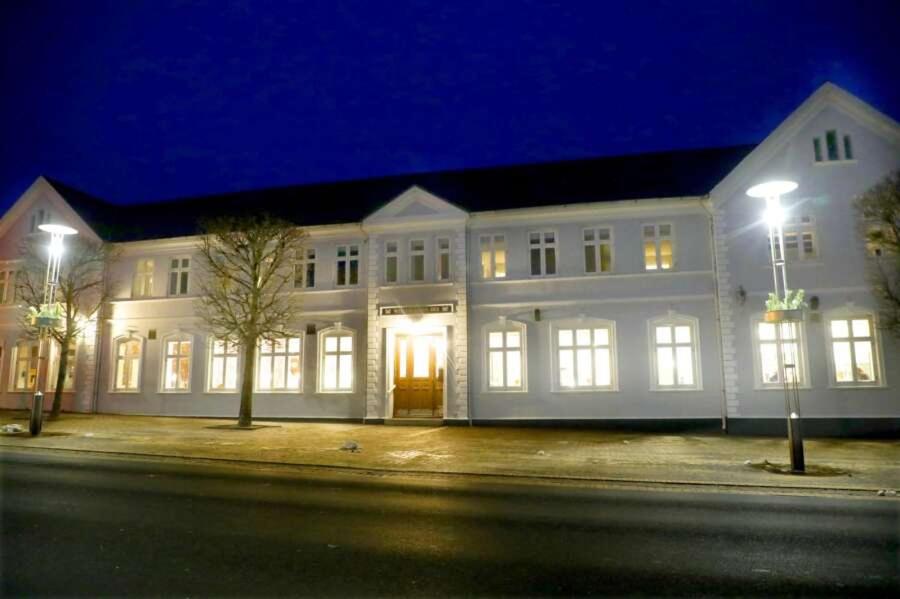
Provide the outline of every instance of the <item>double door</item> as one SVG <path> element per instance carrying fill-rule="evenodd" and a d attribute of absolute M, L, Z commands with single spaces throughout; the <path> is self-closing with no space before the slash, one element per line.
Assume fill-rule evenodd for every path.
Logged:
<path fill-rule="evenodd" d="M 394 417 L 441 417 L 443 405 L 444 373 L 444 359 L 441 335 L 397 335 L 395 344 L 394 367 Z"/>

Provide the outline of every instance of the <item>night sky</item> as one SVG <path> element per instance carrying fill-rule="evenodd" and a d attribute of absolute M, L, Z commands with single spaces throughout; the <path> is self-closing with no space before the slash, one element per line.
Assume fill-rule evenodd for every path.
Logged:
<path fill-rule="evenodd" d="M 290 184 L 452 168 L 758 142 L 824 81 L 832 81 L 900 120 L 900 49 L 897 42 L 900 2 L 891 0 L 613 2 L 609 1 L 318 1 L 65 1 L 5 0 L 0 8 L 0 206 L 4 211 L 37 176 L 45 173 L 110 201 L 131 202 Z"/>

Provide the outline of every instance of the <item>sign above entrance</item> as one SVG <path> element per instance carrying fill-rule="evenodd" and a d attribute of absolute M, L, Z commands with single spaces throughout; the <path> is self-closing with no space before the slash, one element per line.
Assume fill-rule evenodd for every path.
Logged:
<path fill-rule="evenodd" d="M 435 304 L 431 305 L 403 306 L 396 306 L 380 307 L 380 314 L 383 316 L 413 315 L 428 314 L 438 314 L 453 313 L 455 310 L 455 304 Z"/>

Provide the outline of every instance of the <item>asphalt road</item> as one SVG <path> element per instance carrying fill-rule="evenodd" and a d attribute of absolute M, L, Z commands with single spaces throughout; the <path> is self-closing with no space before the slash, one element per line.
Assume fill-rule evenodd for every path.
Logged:
<path fill-rule="evenodd" d="M 900 504 L 897 500 L 635 490 L 583 489 L 559 486 L 488 483 L 468 478 L 430 479 L 252 470 L 190 463 L 148 461 L 6 450 L 0 456 L 1 541 L 2 595 L 137 595 L 192 596 L 216 595 L 591 595 L 596 594 L 693 595 L 894 595 L 900 590 Z"/>

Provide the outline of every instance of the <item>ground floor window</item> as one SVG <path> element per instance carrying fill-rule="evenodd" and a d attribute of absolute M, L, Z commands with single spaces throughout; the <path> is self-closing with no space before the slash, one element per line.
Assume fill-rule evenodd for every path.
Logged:
<path fill-rule="evenodd" d="M 782 323 L 776 324 L 759 321 L 755 323 L 754 339 L 757 346 L 757 382 L 760 387 L 782 388 L 785 381 L 802 385 L 807 385 L 805 350 L 801 323 Z"/>
<path fill-rule="evenodd" d="M 257 391 L 300 391 L 301 387 L 302 363 L 302 357 L 301 353 L 302 341 L 301 337 L 290 337 L 262 341 L 259 345 L 257 360 Z"/>
<path fill-rule="evenodd" d="M 832 363 L 833 378 L 832 383 L 840 386 L 873 385 L 880 384 L 878 347 L 875 341 L 875 329 L 873 316 L 864 314 L 828 319 L 828 329 L 830 340 L 830 355 Z"/>
<path fill-rule="evenodd" d="M 188 335 L 173 335 L 165 338 L 163 345 L 164 349 L 162 389 L 170 392 L 189 391 L 191 375 L 192 341 Z"/>
<path fill-rule="evenodd" d="M 48 390 L 52 392 L 56 390 L 57 377 L 60 365 L 60 344 L 54 340 L 50 342 L 48 372 L 46 386 Z M 74 390 L 74 386 L 76 366 L 76 350 L 75 343 L 73 340 L 68 348 L 66 369 L 63 387 L 63 391 L 70 391 Z"/>
<path fill-rule="evenodd" d="M 485 330 L 487 349 L 488 389 L 496 391 L 510 391 L 523 390 L 525 386 L 525 326 L 519 323 L 506 321 L 487 326 Z"/>
<path fill-rule="evenodd" d="M 38 372 L 38 350 L 39 346 L 37 341 L 21 341 L 15 346 L 12 357 L 12 378 L 10 387 L 12 391 L 33 391 Z"/>
<path fill-rule="evenodd" d="M 320 354 L 318 379 L 320 392 L 352 392 L 354 383 L 354 366 L 355 336 L 352 330 L 340 327 L 334 327 L 321 332 L 319 339 Z"/>
<path fill-rule="evenodd" d="M 208 370 L 208 382 L 207 387 L 209 391 L 220 392 L 232 392 L 237 390 L 238 372 L 238 346 L 235 342 L 223 339 L 212 338 L 209 345 Z"/>
<path fill-rule="evenodd" d="M 697 320 L 687 317 L 672 316 L 651 321 L 650 328 L 652 371 L 652 388 L 659 390 L 679 390 L 700 389 L 699 372 Z"/>
<path fill-rule="evenodd" d="M 143 340 L 138 337 L 130 336 L 116 339 L 113 346 L 115 359 L 113 386 L 113 391 L 124 391 L 131 392 L 140 390 L 140 380 L 142 365 Z"/>
<path fill-rule="evenodd" d="M 582 389 L 613 389 L 615 385 L 615 375 L 613 366 L 614 356 L 614 331 L 612 323 L 604 321 L 587 321 L 571 325 L 561 325 L 556 329 L 555 340 L 555 348 L 558 373 L 558 387 L 563 390 Z"/>

